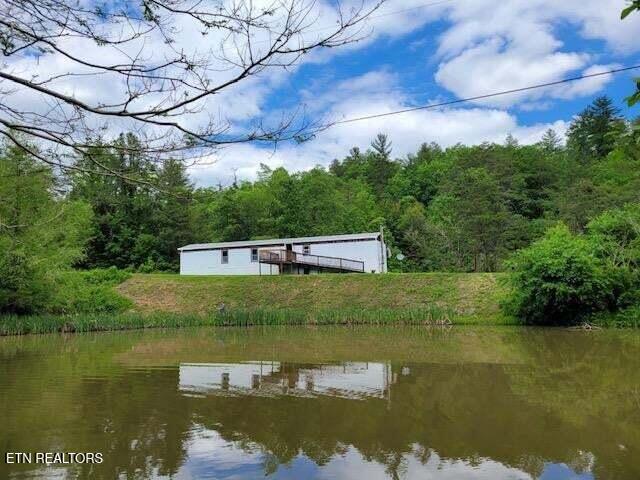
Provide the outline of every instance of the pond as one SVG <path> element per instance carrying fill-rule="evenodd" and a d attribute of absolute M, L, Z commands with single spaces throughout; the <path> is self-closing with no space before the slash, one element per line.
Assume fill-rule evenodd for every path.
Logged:
<path fill-rule="evenodd" d="M 558 329 L 496 328 L 274 328 L 184 329 L 73 335 L 50 335 L 0 338 L 0 442 L 3 458 L 6 452 L 101 452 L 103 462 L 74 464 L 0 463 L 0 478 L 45 478 L 308 479 L 380 479 L 384 478 L 451 479 L 640 479 L 640 333 L 636 331 L 577 332 Z"/>

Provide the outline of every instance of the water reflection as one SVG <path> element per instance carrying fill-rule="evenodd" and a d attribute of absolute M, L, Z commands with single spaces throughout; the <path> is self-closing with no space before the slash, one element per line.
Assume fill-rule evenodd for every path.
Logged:
<path fill-rule="evenodd" d="M 40 469 L 33 465 L 0 465 L 0 478 L 31 478 L 37 475 L 88 478 L 363 478 L 504 479 L 640 479 L 640 335 L 636 332 L 599 332 L 593 335 L 559 330 L 457 329 L 447 333 L 418 329 L 234 329 L 11 338 L 0 339 L 0 407 L 5 414 L 0 431 L 0 444 L 4 451 L 102 451 L 106 460 L 101 465 Z"/>
<path fill-rule="evenodd" d="M 302 397 L 312 397 L 318 395 L 324 395 L 349 399 L 386 398 L 390 400 L 391 386 L 397 379 L 397 373 L 392 373 L 392 367 L 389 363 L 347 362 L 336 364 L 295 364 L 272 361 L 258 361 L 228 364 L 187 363 L 179 365 L 179 387 L 182 392 L 222 395 L 256 395 L 267 396 L 288 395 Z M 408 367 L 403 367 L 402 372 L 406 376 L 410 371 Z"/>

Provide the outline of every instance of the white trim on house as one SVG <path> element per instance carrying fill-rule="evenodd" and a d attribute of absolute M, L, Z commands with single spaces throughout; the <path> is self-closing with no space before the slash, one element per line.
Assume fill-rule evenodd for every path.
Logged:
<path fill-rule="evenodd" d="M 362 241 L 367 240 L 378 240 L 380 236 L 380 232 L 369 233 L 338 235 L 274 239 L 256 240 L 199 244 L 191 244 L 177 249 L 181 251 L 213 250 L 238 248 L 255 247 L 280 246 L 288 244 L 296 245 L 299 244 L 325 243 Z"/>

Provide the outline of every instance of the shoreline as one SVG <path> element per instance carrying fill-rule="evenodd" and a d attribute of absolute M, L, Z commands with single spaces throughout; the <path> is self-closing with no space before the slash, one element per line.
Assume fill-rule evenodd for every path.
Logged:
<path fill-rule="evenodd" d="M 351 310 L 326 309 L 314 311 L 273 309 L 245 310 L 231 310 L 223 313 L 203 314 L 160 312 L 149 313 L 131 312 L 112 314 L 86 314 L 10 316 L 0 316 L 0 337 L 5 336 L 28 335 L 54 333 L 77 333 L 107 331 L 118 331 L 163 328 L 277 326 L 353 326 L 357 325 L 370 326 L 441 326 L 452 325 L 515 326 L 519 325 L 516 319 L 501 316 L 499 321 L 493 322 L 480 321 L 472 317 L 459 316 L 453 311 L 434 306 L 432 307 L 407 309 Z"/>
<path fill-rule="evenodd" d="M 281 276 L 274 277 L 224 276 L 194 277 L 171 274 L 133 274 L 122 280 L 100 286 L 101 298 L 108 298 L 109 302 L 85 302 L 85 308 L 24 315 L 0 315 L 0 336 L 85 332 L 117 331 L 164 328 L 213 327 L 354 325 L 387 326 L 471 325 L 482 326 L 525 326 L 521 321 L 504 313 L 500 306 L 506 290 L 501 274 L 419 273 L 417 274 Z M 640 321 L 621 314 L 609 314 L 585 320 L 589 326 L 608 328 L 640 328 Z M 83 298 L 86 289 L 96 288 L 86 282 L 74 282 L 75 289 L 68 292 L 73 306 L 76 298 Z M 83 273 L 74 273 L 69 278 L 83 278 Z M 578 322 L 574 329 L 580 330 L 584 323 Z"/>

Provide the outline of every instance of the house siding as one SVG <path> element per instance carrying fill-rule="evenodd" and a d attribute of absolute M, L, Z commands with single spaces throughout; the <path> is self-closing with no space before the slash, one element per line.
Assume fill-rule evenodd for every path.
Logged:
<path fill-rule="evenodd" d="M 187 275 L 276 275 L 280 272 L 277 265 L 262 264 L 251 261 L 251 249 L 256 247 L 243 247 L 239 245 L 227 248 L 217 248 L 197 250 L 181 250 L 180 255 L 180 274 Z M 293 243 L 293 250 L 302 254 L 304 245 L 309 245 L 311 255 L 344 258 L 364 262 L 364 272 L 369 273 L 386 273 L 386 249 L 380 240 L 368 240 L 330 241 L 325 243 L 316 241 L 312 243 Z M 222 264 L 222 253 L 224 249 L 228 250 L 229 260 L 227 264 Z M 262 250 L 285 249 L 285 244 L 260 248 Z M 309 273 L 318 273 L 313 268 Z"/>
<path fill-rule="evenodd" d="M 228 249 L 229 258 L 226 264 L 222 264 L 222 250 L 184 251 L 180 252 L 180 275 L 270 275 L 271 273 L 275 275 L 279 274 L 279 267 L 275 265 L 272 266 L 251 261 L 251 248 L 235 248 L 233 249 Z"/>

